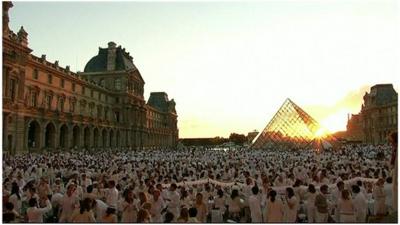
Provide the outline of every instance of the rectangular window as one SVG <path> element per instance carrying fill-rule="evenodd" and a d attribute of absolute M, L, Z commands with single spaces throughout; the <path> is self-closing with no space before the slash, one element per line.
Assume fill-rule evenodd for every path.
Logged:
<path fill-rule="evenodd" d="M 60 112 L 63 112 L 64 110 L 64 99 L 62 98 L 61 97 L 59 101 L 60 103 Z"/>
<path fill-rule="evenodd" d="M 61 88 L 64 88 L 65 82 L 63 78 L 62 80 L 61 78 L 60 83 Z"/>
<path fill-rule="evenodd" d="M 93 99 L 94 93 L 94 92 L 95 91 L 91 90 L 91 95 L 90 95 Z"/>
<path fill-rule="evenodd" d="M 86 87 L 82 86 L 82 95 L 85 95 L 85 88 Z"/>
<path fill-rule="evenodd" d="M 10 82 L 9 91 L 9 95 L 12 101 L 15 101 L 16 93 L 16 81 L 15 79 L 11 79 Z"/>
<path fill-rule="evenodd" d="M 76 103 L 71 100 L 70 101 L 70 112 L 74 112 L 75 110 L 75 105 Z"/>
<path fill-rule="evenodd" d="M 72 83 L 72 91 L 75 92 L 76 88 L 76 87 L 75 83 Z"/>
<path fill-rule="evenodd" d="M 115 112 L 115 120 L 118 122 L 120 122 L 120 117 L 119 112 Z"/>
<path fill-rule="evenodd" d="M 52 75 L 50 74 L 48 74 L 48 83 L 51 84 L 52 84 Z"/>
<path fill-rule="evenodd" d="M 33 74 L 33 79 L 37 80 L 38 79 L 38 75 L 39 73 L 37 69 L 34 69 Z"/>
<path fill-rule="evenodd" d="M 49 95 L 47 95 L 46 98 L 46 103 L 47 109 L 51 110 L 51 103 L 52 97 Z"/>
<path fill-rule="evenodd" d="M 37 93 L 34 91 L 32 91 L 31 94 L 31 106 L 33 107 L 37 107 Z"/>

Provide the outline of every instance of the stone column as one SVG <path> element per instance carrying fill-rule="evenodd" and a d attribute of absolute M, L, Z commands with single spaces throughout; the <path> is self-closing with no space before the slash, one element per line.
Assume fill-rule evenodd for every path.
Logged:
<path fill-rule="evenodd" d="M 14 154 L 16 151 L 21 152 L 27 152 L 26 146 L 25 141 L 26 143 L 25 136 L 25 120 L 23 115 L 17 115 L 15 119 L 15 132 L 13 136 L 12 137 L 12 142 L 10 152 Z"/>
<path fill-rule="evenodd" d="M 60 148 L 60 134 L 61 136 L 60 128 L 60 124 L 56 123 L 55 125 L 54 123 L 55 128 L 55 132 L 54 137 L 55 138 L 54 143 L 54 149 L 56 149 Z"/>

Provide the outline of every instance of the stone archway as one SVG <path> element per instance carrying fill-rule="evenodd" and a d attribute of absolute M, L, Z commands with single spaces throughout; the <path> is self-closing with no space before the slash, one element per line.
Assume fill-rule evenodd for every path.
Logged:
<path fill-rule="evenodd" d="M 102 132 L 102 147 L 107 147 L 107 133 L 106 129 L 103 129 Z"/>
<path fill-rule="evenodd" d="M 116 135 L 116 144 L 115 142 L 116 147 L 120 147 L 120 135 L 121 137 L 120 132 L 121 131 L 117 130 Z"/>
<path fill-rule="evenodd" d="M 28 148 L 33 149 L 37 149 L 40 145 L 40 126 L 38 122 L 34 120 L 28 124 L 28 131 L 27 140 Z"/>
<path fill-rule="evenodd" d="M 45 130 L 45 147 L 48 148 L 54 148 L 55 146 L 55 142 L 56 134 L 55 136 L 56 130 L 54 124 L 51 122 L 49 122 L 46 127 Z"/>
<path fill-rule="evenodd" d="M 95 128 L 93 132 L 93 146 L 95 147 L 99 147 L 99 138 L 100 140 L 99 136 L 99 133 L 98 128 Z"/>
<path fill-rule="evenodd" d="M 85 127 L 84 130 L 84 146 L 87 150 L 90 146 L 90 131 L 89 127 Z"/>
<path fill-rule="evenodd" d="M 110 130 L 109 135 L 109 147 L 114 147 L 113 139 L 114 131 L 112 130 Z"/>
<path fill-rule="evenodd" d="M 62 148 L 67 148 L 68 146 L 68 127 L 64 124 L 60 127 L 59 142 L 59 146 Z"/>
<path fill-rule="evenodd" d="M 73 128 L 73 147 L 77 147 L 80 146 L 80 129 L 78 125 L 75 125 Z"/>

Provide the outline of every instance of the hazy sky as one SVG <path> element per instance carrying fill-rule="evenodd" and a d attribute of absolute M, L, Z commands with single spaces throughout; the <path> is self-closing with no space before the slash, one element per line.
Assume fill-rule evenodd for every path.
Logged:
<path fill-rule="evenodd" d="M 113 41 L 127 49 L 131 54 L 145 81 L 145 99 L 153 91 L 164 91 L 176 101 L 180 137 L 201 137 L 228 136 L 231 132 L 246 133 L 255 129 L 262 130 L 286 98 L 290 98 L 331 131 L 345 130 L 348 113 L 357 113 L 360 109 L 363 94 L 373 85 L 379 83 L 394 83 L 397 91 L 398 61 L 398 9 L 395 1 L 378 0 L 374 1 L 360 0 L 280 1 L 169 2 L 15 2 L 10 12 L 10 26 L 16 33 L 22 24 L 29 35 L 29 44 L 35 55 L 46 54 L 50 61 L 60 60 L 61 66 L 70 65 L 73 71 L 82 71 L 87 61 L 98 53 L 98 47 L 106 47 L 109 41 Z"/>

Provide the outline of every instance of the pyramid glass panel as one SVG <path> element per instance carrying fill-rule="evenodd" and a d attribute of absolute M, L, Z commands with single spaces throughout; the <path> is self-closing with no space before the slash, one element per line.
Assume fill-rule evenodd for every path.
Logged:
<path fill-rule="evenodd" d="M 319 133 L 322 129 L 318 122 L 292 101 L 287 98 L 278 111 L 256 139 L 251 148 L 255 149 L 258 148 L 280 147 L 291 148 L 304 148 L 313 145 L 317 142 L 320 143 L 321 139 Z"/>

